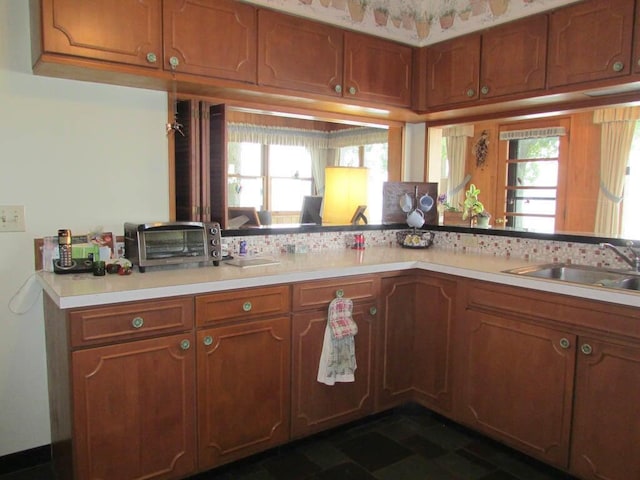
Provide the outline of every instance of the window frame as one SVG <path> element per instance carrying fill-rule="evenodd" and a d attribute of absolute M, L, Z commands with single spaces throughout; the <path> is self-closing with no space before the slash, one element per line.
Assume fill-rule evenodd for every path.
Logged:
<path fill-rule="evenodd" d="M 554 232 L 563 231 L 566 218 L 568 167 L 570 150 L 570 118 L 564 117 L 558 117 L 550 119 L 546 119 L 500 124 L 498 128 L 498 139 L 501 132 L 517 130 L 535 129 L 555 127 L 565 127 L 566 134 L 559 137 L 558 170 L 558 177 L 556 189 L 556 209 L 554 217 Z M 498 225 L 506 226 L 508 216 L 514 216 L 507 209 L 507 199 L 509 188 L 508 182 L 509 152 L 509 140 L 498 140 L 498 162 L 502 163 L 497 170 L 497 184 L 495 201 L 496 211 L 496 219 L 501 220 Z M 547 215 L 527 215 L 533 217 L 550 217 Z"/>

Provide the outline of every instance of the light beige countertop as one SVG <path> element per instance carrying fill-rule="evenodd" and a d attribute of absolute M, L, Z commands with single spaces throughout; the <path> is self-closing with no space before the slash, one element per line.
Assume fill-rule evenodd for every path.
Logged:
<path fill-rule="evenodd" d="M 464 277 L 632 306 L 640 308 L 640 293 L 594 286 L 586 286 L 565 282 L 524 277 L 502 272 L 506 270 L 528 265 L 527 260 L 456 252 L 434 248 L 424 250 L 393 247 L 368 247 L 362 251 L 348 249 L 324 251 L 320 253 L 288 254 L 272 257 L 279 264 L 241 268 L 225 264 L 185 268 L 155 269 L 149 267 L 145 273 L 138 272 L 137 267 L 129 276 L 109 275 L 98 277 L 89 274 L 69 274 L 61 275 L 48 272 L 38 272 L 38 280 L 46 292 L 60 308 L 64 309 L 202 293 L 347 276 L 406 270 L 414 268 Z"/>

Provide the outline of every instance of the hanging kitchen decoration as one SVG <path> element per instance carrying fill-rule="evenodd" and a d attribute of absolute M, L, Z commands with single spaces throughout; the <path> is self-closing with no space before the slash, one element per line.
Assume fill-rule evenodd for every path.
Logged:
<path fill-rule="evenodd" d="M 476 166 L 481 169 L 484 168 L 486 159 L 487 157 L 489 141 L 489 135 L 487 131 L 483 130 L 480 135 L 473 147 L 473 152 L 476 158 Z"/>
<path fill-rule="evenodd" d="M 183 129 L 184 126 L 178 122 L 178 109 L 177 82 L 175 76 L 175 72 L 176 68 L 179 63 L 177 57 L 172 56 L 169 61 L 171 67 L 172 75 L 172 92 L 173 104 L 174 118 L 173 122 L 166 124 L 166 132 L 167 136 L 171 133 L 179 132 L 183 136 L 185 136 Z"/>

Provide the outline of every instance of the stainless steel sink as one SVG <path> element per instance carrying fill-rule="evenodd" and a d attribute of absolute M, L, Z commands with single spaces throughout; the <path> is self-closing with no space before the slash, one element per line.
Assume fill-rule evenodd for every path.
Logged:
<path fill-rule="evenodd" d="M 504 272 L 529 277 L 571 282 L 585 285 L 600 286 L 611 288 L 640 291 L 640 276 L 634 272 L 619 270 L 613 270 L 587 266 L 554 263 L 554 264 L 533 265 L 509 270 Z"/>

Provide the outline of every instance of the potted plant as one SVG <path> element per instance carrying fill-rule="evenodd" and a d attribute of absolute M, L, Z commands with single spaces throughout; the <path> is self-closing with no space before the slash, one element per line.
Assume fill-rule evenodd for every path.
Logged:
<path fill-rule="evenodd" d="M 490 216 L 485 210 L 482 202 L 480 202 L 478 198 L 480 191 L 474 184 L 470 184 L 469 188 L 465 193 L 465 199 L 463 205 L 463 212 L 462 219 L 465 220 L 469 219 L 471 224 L 475 222 L 478 227 L 487 227 Z"/>

